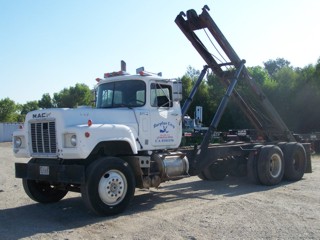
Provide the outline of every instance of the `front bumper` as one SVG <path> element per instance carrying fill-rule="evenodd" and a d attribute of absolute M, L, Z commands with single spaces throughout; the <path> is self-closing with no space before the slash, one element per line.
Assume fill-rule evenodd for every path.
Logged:
<path fill-rule="evenodd" d="M 53 183 L 79 184 L 85 183 L 85 167 L 81 165 L 68 165 L 36 163 L 15 163 L 15 174 L 16 178 L 22 178 L 32 180 L 45 181 Z"/>

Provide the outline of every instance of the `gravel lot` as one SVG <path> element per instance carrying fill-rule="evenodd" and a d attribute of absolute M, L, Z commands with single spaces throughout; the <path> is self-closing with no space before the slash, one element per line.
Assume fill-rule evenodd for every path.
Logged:
<path fill-rule="evenodd" d="M 300 182 L 285 182 L 275 187 L 260 186 L 251 184 L 244 178 L 227 177 L 225 181 L 213 182 L 204 182 L 196 177 L 192 177 L 162 184 L 159 189 L 152 189 L 147 191 L 137 190 L 131 206 L 122 214 L 112 217 L 98 217 L 87 211 L 79 193 L 70 193 L 60 202 L 53 204 L 45 205 L 36 203 L 27 197 L 22 187 L 21 180 L 14 177 L 14 162 L 20 162 L 27 161 L 27 159 L 15 159 L 12 152 L 11 143 L 0 143 L 0 239 L 135 239 L 261 239 L 320 239 L 320 156 L 312 156 L 313 173 L 305 175 Z"/>

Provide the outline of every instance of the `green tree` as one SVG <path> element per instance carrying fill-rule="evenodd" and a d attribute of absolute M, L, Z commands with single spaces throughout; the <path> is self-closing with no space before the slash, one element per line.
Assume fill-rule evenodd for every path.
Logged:
<path fill-rule="evenodd" d="M 13 122 L 17 121 L 17 118 L 18 114 L 16 113 L 17 107 L 17 106 L 14 101 L 8 98 L 6 98 L 0 100 L 0 122 Z"/>
<path fill-rule="evenodd" d="M 210 118 L 210 114 L 212 109 L 210 107 L 210 103 L 209 88 L 207 83 L 206 80 L 203 80 L 200 85 L 197 92 L 194 97 L 192 102 L 187 113 L 190 117 L 194 118 L 194 114 L 195 112 L 196 106 L 202 106 L 204 114 L 203 115 L 203 122 L 205 125 L 209 123 Z M 187 99 L 200 74 L 200 71 L 193 68 L 189 66 L 186 73 L 181 79 L 183 86 L 183 98 L 182 103 L 184 103 Z"/>
<path fill-rule="evenodd" d="M 294 125 L 293 124 L 293 129 L 303 133 L 315 131 L 320 131 L 320 112 L 318 111 L 318 107 L 320 100 L 320 75 L 317 69 L 319 66 L 319 59 L 315 66 L 310 64 L 301 69 L 299 68 L 295 70 L 296 75 L 294 84 L 292 90 L 292 104 L 294 107 L 293 111 L 294 111 L 293 115 L 294 117 L 292 121 Z"/>
<path fill-rule="evenodd" d="M 53 101 L 55 106 L 61 108 L 72 108 L 77 107 L 83 105 L 92 105 L 92 95 L 91 91 L 87 85 L 77 83 L 74 87 L 66 88 L 61 91 L 58 93 L 54 93 Z"/>
<path fill-rule="evenodd" d="M 253 128 L 252 124 L 248 118 L 241 109 L 244 105 L 239 105 L 239 100 L 232 97 L 227 109 L 226 113 L 224 117 L 226 123 L 224 129 L 249 129 Z M 235 89 L 245 103 L 247 105 L 259 116 L 263 115 L 260 99 L 256 94 L 256 90 L 251 87 L 250 80 L 244 78 L 240 78 L 237 84 Z M 261 88 L 265 88 L 272 87 L 275 82 L 271 80 L 269 75 L 267 71 L 263 68 L 259 66 L 254 67 L 248 67 L 247 69 L 251 79 L 253 79 Z"/>
<path fill-rule="evenodd" d="M 208 102 L 208 108 L 206 114 L 206 125 L 210 124 L 219 105 L 222 98 L 226 90 L 226 88 L 219 78 L 214 74 L 212 73 L 207 76 L 208 92 L 209 99 Z M 221 130 L 225 130 L 229 128 L 232 124 L 233 120 L 231 117 L 230 112 L 230 105 L 229 103 L 225 112 L 222 117 L 218 127 L 220 131 Z"/>
<path fill-rule="evenodd" d="M 47 94 L 43 94 L 41 100 L 38 101 L 38 106 L 41 108 L 45 109 L 49 108 L 53 108 L 54 107 L 52 99 L 49 93 L 45 93 Z"/>
<path fill-rule="evenodd" d="M 184 74 L 192 79 L 197 79 L 199 77 L 200 73 L 200 71 L 190 66 L 188 66 L 186 72 L 186 74 Z"/>
<path fill-rule="evenodd" d="M 38 102 L 39 101 L 28 101 L 27 103 L 22 105 L 21 111 L 21 115 L 25 115 L 29 112 L 34 110 L 38 110 L 39 109 Z"/>
<path fill-rule="evenodd" d="M 290 130 L 300 133 L 307 133 L 320 130 L 320 114 L 317 110 L 319 101 L 320 103 L 320 58 L 315 66 L 311 64 L 301 68 L 294 68 L 289 65 L 288 61 L 269 60 L 269 62 L 278 62 L 278 66 L 276 71 L 274 71 L 271 77 L 272 81 L 265 80 L 263 84 L 263 89 L 266 94 L 286 124 Z"/>
<path fill-rule="evenodd" d="M 182 94 L 183 100 L 181 101 L 183 104 L 188 97 L 190 92 L 191 92 L 193 85 L 192 79 L 189 76 L 185 75 L 180 79 L 181 81 L 183 86 L 182 90 Z"/>
<path fill-rule="evenodd" d="M 267 70 L 264 68 L 260 66 L 256 66 L 254 67 L 249 67 L 247 68 L 251 77 L 262 87 L 265 85 L 273 85 L 275 84 L 273 80 L 270 76 Z"/>
<path fill-rule="evenodd" d="M 265 62 L 264 61 L 264 66 L 266 70 L 267 70 L 270 75 L 270 76 L 274 76 L 275 73 L 280 69 L 284 67 L 290 67 L 290 62 L 286 60 L 283 58 L 278 58 L 275 60 L 269 60 Z"/>
<path fill-rule="evenodd" d="M 317 61 L 316 65 L 315 66 L 315 73 L 314 71 L 315 77 L 316 75 L 318 80 L 319 80 L 320 76 L 320 57 Z M 318 85 L 320 85 L 320 81 L 317 82 Z M 320 87 L 319 88 L 320 90 Z"/>

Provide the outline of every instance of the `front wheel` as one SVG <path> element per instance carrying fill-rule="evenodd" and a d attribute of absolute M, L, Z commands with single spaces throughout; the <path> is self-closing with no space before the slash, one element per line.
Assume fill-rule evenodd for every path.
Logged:
<path fill-rule="evenodd" d="M 98 159 L 89 166 L 86 172 L 87 181 L 81 188 L 82 198 L 90 210 L 99 215 L 113 215 L 122 212 L 128 206 L 134 195 L 135 187 L 135 179 L 132 171 L 128 163 L 119 158 L 111 157 Z"/>
<path fill-rule="evenodd" d="M 51 203 L 60 201 L 68 192 L 67 190 L 63 190 L 59 189 L 52 185 L 47 182 L 32 180 L 26 179 L 22 179 L 23 187 L 28 196 L 33 200 L 40 203 Z"/>

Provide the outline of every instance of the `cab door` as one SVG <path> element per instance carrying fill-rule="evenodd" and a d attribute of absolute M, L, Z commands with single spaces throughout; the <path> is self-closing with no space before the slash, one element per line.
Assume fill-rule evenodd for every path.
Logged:
<path fill-rule="evenodd" d="M 180 144 L 182 131 L 181 128 L 181 111 L 180 106 L 177 102 L 173 102 L 172 93 L 172 87 L 170 84 L 160 83 L 151 83 L 150 88 L 151 108 L 150 113 L 151 125 L 150 129 L 151 137 L 151 145 L 156 148 L 177 148 Z"/>

